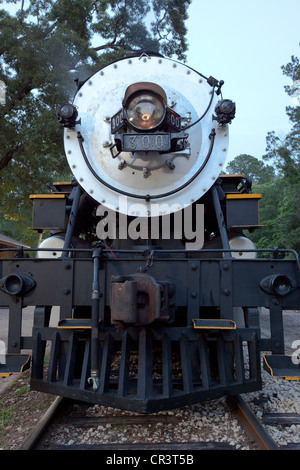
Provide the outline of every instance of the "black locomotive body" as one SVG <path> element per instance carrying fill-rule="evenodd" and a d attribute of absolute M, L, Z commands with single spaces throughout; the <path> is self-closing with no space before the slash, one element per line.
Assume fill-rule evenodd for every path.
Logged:
<path fill-rule="evenodd" d="M 241 175 L 219 175 L 229 123 L 234 117 L 234 104 L 229 100 L 220 100 L 221 82 L 201 75 L 185 66 L 161 57 L 143 55 L 137 58 L 123 59 L 105 68 L 80 87 L 72 104 L 60 108 L 58 117 L 65 130 L 66 153 L 75 176 L 71 183 L 54 183 L 49 194 L 33 195 L 33 229 L 52 232 L 28 258 L 28 249 L 17 249 L 13 258 L 1 258 L 0 305 L 9 308 L 9 327 L 6 358 L 0 369 L 2 375 L 18 372 L 29 365 L 29 358 L 21 350 L 32 349 L 31 376 L 32 389 L 93 403 L 146 413 L 177 407 L 230 394 L 250 392 L 261 388 L 261 352 L 266 351 L 263 362 L 267 370 L 275 375 L 299 377 L 299 364 L 284 353 L 283 309 L 300 309 L 300 275 L 298 254 L 291 250 L 266 249 L 258 250 L 243 234 L 243 229 L 254 230 L 260 227 L 258 212 L 259 195 L 251 193 L 249 182 Z M 181 74 L 193 80 L 191 96 L 199 84 L 207 87 L 194 100 L 207 98 L 201 110 L 189 109 L 187 104 L 193 98 L 184 96 L 180 84 L 172 88 L 172 80 L 176 80 L 176 69 L 180 80 Z M 22 336 L 22 310 L 28 306 L 35 306 L 32 337 Z M 259 311 L 262 306 L 270 311 L 270 338 L 260 338 Z M 101 80 L 106 79 L 101 102 L 97 101 Z M 120 76 L 110 77 L 120 69 Z M 96 94 L 84 102 L 89 93 Z M 260 257 L 262 250 L 269 257 Z M 218 104 L 212 109 L 214 98 Z M 133 79 L 132 70 L 138 70 Z"/>

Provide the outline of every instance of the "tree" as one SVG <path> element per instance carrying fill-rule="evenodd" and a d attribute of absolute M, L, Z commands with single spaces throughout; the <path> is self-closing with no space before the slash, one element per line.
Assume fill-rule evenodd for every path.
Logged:
<path fill-rule="evenodd" d="M 273 167 L 250 155 L 242 154 L 233 159 L 226 167 L 226 173 L 242 174 L 252 181 L 252 192 L 262 194 L 262 198 L 259 202 L 259 210 L 260 222 L 262 228 L 253 232 L 248 234 L 255 244 L 257 248 L 272 248 L 274 245 L 274 235 L 277 225 L 277 206 L 280 200 L 280 190 L 282 183 L 279 176 L 275 174 L 275 171 Z"/>
<path fill-rule="evenodd" d="M 0 10 L 0 79 L 6 86 L 6 97 L 5 104 L 0 104 L 0 192 L 2 217 L 10 219 L 23 217 L 28 205 L 28 196 L 31 192 L 44 190 L 46 182 L 67 177 L 69 171 L 63 150 L 62 129 L 57 125 L 56 111 L 57 105 L 67 102 L 76 90 L 75 78 L 84 79 L 108 63 L 138 50 L 148 50 L 159 51 L 168 56 L 176 55 L 180 60 L 185 60 L 185 53 L 187 49 L 185 21 L 190 0 L 30 0 L 12 0 L 3 2 L 7 7 Z M 14 14 L 10 14 L 8 7 L 12 2 L 21 8 Z"/>
<path fill-rule="evenodd" d="M 262 156 L 263 161 L 246 154 L 239 155 L 227 165 L 226 172 L 241 173 L 253 181 L 252 191 L 263 195 L 259 208 L 260 212 L 260 222 L 264 228 L 249 235 L 258 248 L 271 248 L 275 246 L 287 249 L 293 249 L 300 253 L 300 215 L 299 211 L 300 201 L 300 107 L 299 103 L 300 89 L 300 60 L 293 55 L 290 62 L 282 67 L 283 74 L 287 76 L 292 80 L 292 84 L 285 87 L 286 92 L 293 98 L 294 104 L 285 108 L 292 126 L 291 130 L 284 138 L 280 138 L 273 132 L 269 132 L 266 137 L 266 155 Z M 264 163 L 270 161 L 272 165 Z"/>
<path fill-rule="evenodd" d="M 280 200 L 277 207 L 277 225 L 274 239 L 280 247 L 291 248 L 300 252 L 300 215 L 299 211 L 300 199 L 300 155 L 299 151 L 300 147 L 300 105 L 296 103 L 294 106 L 287 106 L 286 111 L 292 125 L 291 131 L 286 135 L 284 139 L 280 139 L 273 131 L 267 135 L 267 153 L 263 158 L 267 161 L 271 160 L 273 164 L 278 170 L 281 176 L 283 184 Z M 285 89 L 290 96 L 298 96 L 300 92 L 300 63 L 298 58 L 292 55 L 291 60 L 287 65 L 282 66 L 283 73 L 289 77 L 292 81 L 292 86 L 286 86 Z"/>
<path fill-rule="evenodd" d="M 269 182 L 275 178 L 275 172 L 273 167 L 269 165 L 265 165 L 264 162 L 250 155 L 246 154 L 241 154 L 233 159 L 226 167 L 226 172 L 230 173 L 241 174 L 255 183 L 265 183 Z"/>

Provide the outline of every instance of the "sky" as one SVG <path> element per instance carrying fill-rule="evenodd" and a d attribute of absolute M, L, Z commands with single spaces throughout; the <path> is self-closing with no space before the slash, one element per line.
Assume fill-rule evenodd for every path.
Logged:
<path fill-rule="evenodd" d="M 292 98 L 287 95 L 283 85 L 292 85 L 291 80 L 282 73 L 281 67 L 289 62 L 292 55 L 300 57 L 300 0 L 214 0 L 210 2 L 206 0 L 192 0 L 188 10 L 189 18 L 185 23 L 188 30 L 187 39 L 189 45 L 186 64 L 206 76 L 211 76 L 226 83 L 222 87 L 223 98 L 232 99 L 236 104 L 236 116 L 230 127 L 230 143 L 226 164 L 238 155 L 245 153 L 258 158 L 265 154 L 267 132 L 274 130 L 277 135 L 284 136 L 292 128 L 285 111 L 286 106 L 293 105 Z M 20 8 L 19 2 L 15 5 L 9 5 L 11 11 Z"/>
<path fill-rule="evenodd" d="M 292 85 L 291 79 L 282 73 L 281 66 L 287 64 L 293 55 L 300 57 L 300 0 L 215 0 L 211 2 L 203 0 L 193 0 L 188 10 L 189 18 L 186 24 L 188 31 L 187 38 L 189 45 L 187 56 L 187 64 L 199 72 L 225 82 L 222 88 L 223 98 L 232 99 L 236 104 L 236 117 L 230 126 L 230 142 L 226 164 L 236 156 L 245 153 L 258 158 L 265 154 L 267 132 L 274 130 L 277 135 L 284 136 L 292 128 L 285 111 L 286 106 L 293 105 L 292 98 L 285 93 L 284 85 Z"/>

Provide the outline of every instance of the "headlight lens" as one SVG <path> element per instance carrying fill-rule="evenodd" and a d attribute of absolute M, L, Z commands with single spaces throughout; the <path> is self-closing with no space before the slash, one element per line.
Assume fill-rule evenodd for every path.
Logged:
<path fill-rule="evenodd" d="M 62 117 L 67 119 L 72 117 L 76 111 L 75 107 L 73 105 L 69 104 L 64 104 L 60 109 L 60 114 Z"/>
<path fill-rule="evenodd" d="M 137 131 L 152 131 L 158 128 L 163 122 L 166 116 L 167 102 L 167 96 L 164 90 L 157 84 L 149 82 L 138 82 L 129 86 L 126 90 L 123 102 L 123 106 L 128 124 Z"/>
<path fill-rule="evenodd" d="M 134 96 L 130 98 L 127 104 L 126 109 L 127 118 L 130 124 L 136 128 L 142 130 L 146 130 L 155 128 L 161 123 L 164 118 L 165 114 L 165 106 L 163 102 L 159 96 L 149 92 L 144 92 Z"/>

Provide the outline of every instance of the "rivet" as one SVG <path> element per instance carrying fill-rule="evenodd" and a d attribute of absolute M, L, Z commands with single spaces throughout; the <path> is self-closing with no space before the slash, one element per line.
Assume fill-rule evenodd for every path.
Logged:
<path fill-rule="evenodd" d="M 160 58 L 158 61 L 159 64 L 162 64 L 162 60 Z"/>
<path fill-rule="evenodd" d="M 176 62 L 175 64 L 174 62 L 173 67 L 176 68 L 177 66 Z"/>
<path fill-rule="evenodd" d="M 72 168 L 75 169 L 76 167 L 76 165 L 72 165 Z"/>
<path fill-rule="evenodd" d="M 118 166 L 118 169 L 121 170 L 125 167 L 126 163 L 124 159 L 121 159 L 121 160 Z"/>
<path fill-rule="evenodd" d="M 67 153 L 70 154 L 73 152 L 70 150 L 69 149 Z"/>
<path fill-rule="evenodd" d="M 132 60 L 130 58 L 128 61 L 129 64 L 132 64 Z"/>
<path fill-rule="evenodd" d="M 92 81 L 90 81 L 87 83 L 91 86 L 92 85 Z"/>
<path fill-rule="evenodd" d="M 102 72 L 101 70 L 100 75 L 103 76 L 104 74 L 103 70 Z"/>
<path fill-rule="evenodd" d="M 175 169 L 175 165 L 171 160 L 167 160 L 166 163 L 166 164 L 169 168 L 169 169 L 173 170 Z"/>
<path fill-rule="evenodd" d="M 148 168 L 146 167 L 144 167 L 143 170 L 143 177 L 146 178 L 150 175 L 150 172 Z"/>
<path fill-rule="evenodd" d="M 114 64 L 114 68 L 116 69 L 117 68 L 117 64 Z"/>
<path fill-rule="evenodd" d="M 79 97 L 82 97 L 83 95 L 81 91 L 79 94 Z"/>

